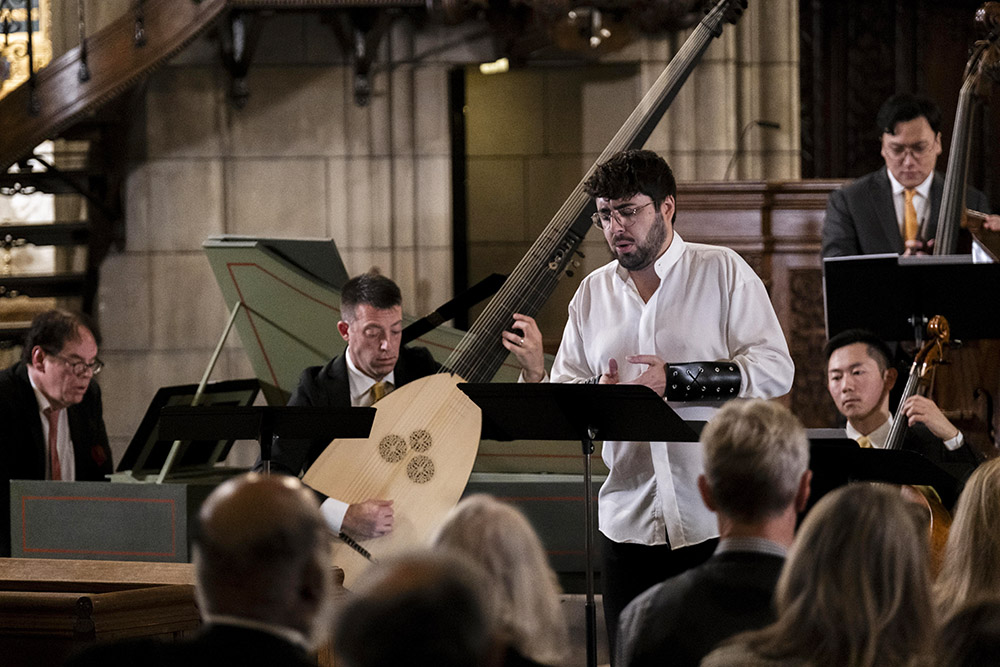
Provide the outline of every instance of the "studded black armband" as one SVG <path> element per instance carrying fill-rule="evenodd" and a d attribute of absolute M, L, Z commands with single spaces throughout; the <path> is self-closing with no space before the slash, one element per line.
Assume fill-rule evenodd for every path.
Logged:
<path fill-rule="evenodd" d="M 672 401 L 685 401 L 726 400 L 737 397 L 741 384 L 741 374 L 738 366 L 730 362 L 692 362 L 680 364 L 666 364 L 666 384 L 665 399 Z"/>

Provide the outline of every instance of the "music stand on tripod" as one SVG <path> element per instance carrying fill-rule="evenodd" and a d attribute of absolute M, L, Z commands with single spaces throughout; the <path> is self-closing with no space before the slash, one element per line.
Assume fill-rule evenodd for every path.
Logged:
<path fill-rule="evenodd" d="M 694 442 L 699 438 L 690 425 L 681 419 L 655 392 L 645 386 L 540 383 L 536 384 L 494 383 L 480 384 L 464 383 L 457 386 L 480 407 L 482 414 L 482 438 L 497 440 L 573 440 L 581 442 L 584 466 L 586 593 L 585 613 L 588 667 L 596 667 L 596 614 L 593 579 L 593 503 L 591 460 L 595 440 Z"/>

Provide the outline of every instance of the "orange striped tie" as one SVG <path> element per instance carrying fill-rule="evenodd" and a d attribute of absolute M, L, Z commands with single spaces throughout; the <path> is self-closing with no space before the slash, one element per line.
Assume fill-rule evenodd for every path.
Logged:
<path fill-rule="evenodd" d="M 919 229 L 916 210 L 913 201 L 916 191 L 912 188 L 906 188 L 904 191 L 905 204 L 904 202 L 904 228 L 905 240 L 913 240 L 917 238 Z"/>

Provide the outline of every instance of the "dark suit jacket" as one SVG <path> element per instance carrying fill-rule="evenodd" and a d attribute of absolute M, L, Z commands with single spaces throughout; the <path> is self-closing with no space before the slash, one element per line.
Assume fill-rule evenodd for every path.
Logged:
<path fill-rule="evenodd" d="M 9 481 L 13 479 L 44 480 L 48 445 L 44 439 L 38 404 L 28 378 L 27 368 L 21 361 L 0 372 L 0 511 L 2 515 L 0 519 L 0 556 L 10 556 Z M 74 444 L 76 477 L 80 481 L 103 481 L 106 475 L 112 473 L 112 456 L 104 423 L 100 388 L 93 380 L 81 402 L 67 409 L 71 439 Z"/>
<path fill-rule="evenodd" d="M 886 253 L 901 254 L 904 250 L 904 241 L 900 233 L 887 170 L 883 168 L 862 177 L 830 194 L 822 234 L 822 256 L 827 257 Z M 928 226 L 928 236 L 932 238 L 936 234 L 937 222 L 942 198 L 944 177 L 936 171 L 932 182 Z M 983 192 L 969 187 L 966 197 L 968 207 L 987 213 L 993 211 Z"/>
<path fill-rule="evenodd" d="M 306 368 L 301 374 L 298 385 L 288 402 L 288 406 L 351 407 L 349 379 L 346 358 L 342 355 L 335 358 L 325 365 Z M 308 468 L 329 444 L 327 440 L 301 440 L 279 439 L 273 444 L 271 466 L 273 471 L 297 476 Z M 394 369 L 395 386 L 399 387 L 412 381 L 436 373 L 440 367 L 425 347 L 408 348 L 402 347 L 400 351 L 399 359 Z"/>
<path fill-rule="evenodd" d="M 618 637 L 620 660 L 617 667 L 636 667 L 650 665 L 695 666 L 720 642 L 742 631 L 760 628 L 774 621 L 772 596 L 785 559 L 769 554 L 733 551 L 715 554 L 705 563 L 653 587 L 629 604 L 622 616 Z"/>
<path fill-rule="evenodd" d="M 315 667 L 316 663 L 300 648 L 275 635 L 260 631 L 225 625 L 207 625 L 194 639 L 170 643 L 150 639 L 134 640 L 91 647 L 68 661 L 66 667 L 217 667 L 228 665 L 243 667 Z"/>

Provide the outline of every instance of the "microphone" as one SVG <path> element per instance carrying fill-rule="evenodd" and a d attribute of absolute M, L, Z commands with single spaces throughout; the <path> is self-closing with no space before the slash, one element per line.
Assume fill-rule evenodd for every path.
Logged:
<path fill-rule="evenodd" d="M 755 126 L 768 129 L 780 129 L 781 125 L 777 122 L 760 119 L 756 119 L 748 122 L 742 129 L 738 139 L 736 148 L 727 166 L 723 180 L 728 181 L 732 170 L 736 163 L 736 160 L 743 150 L 743 143 L 746 136 L 750 130 Z"/>

